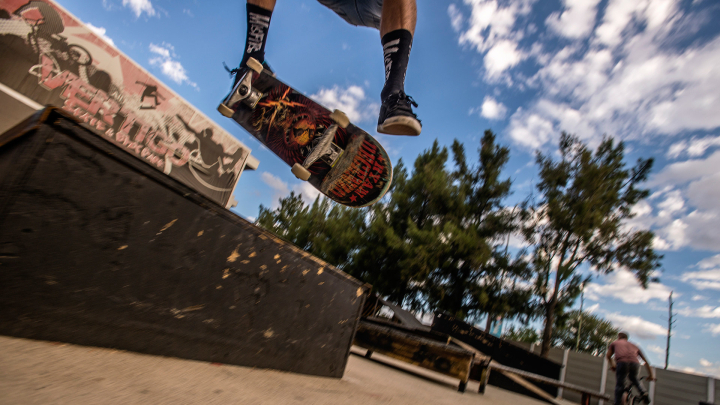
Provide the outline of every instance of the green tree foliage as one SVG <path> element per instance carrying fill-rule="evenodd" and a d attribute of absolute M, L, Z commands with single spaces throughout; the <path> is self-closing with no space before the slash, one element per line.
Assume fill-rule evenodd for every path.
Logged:
<path fill-rule="evenodd" d="M 553 333 L 553 346 L 576 350 L 594 355 L 598 355 L 605 352 L 609 344 L 616 339 L 619 329 L 614 327 L 610 322 L 600 317 L 586 311 L 572 310 L 556 318 L 556 324 Z"/>
<path fill-rule="evenodd" d="M 257 223 L 264 228 L 285 239 L 314 255 L 342 269 L 350 262 L 353 251 L 361 244 L 366 225 L 364 218 L 365 211 L 349 208 L 332 203 L 328 200 L 319 198 L 310 206 L 305 204 L 300 196 L 292 192 L 289 196 L 280 200 L 280 205 L 276 210 L 271 210 L 261 205 Z"/>
<path fill-rule="evenodd" d="M 529 326 L 525 326 L 516 328 L 515 326 L 512 326 L 501 336 L 505 339 L 514 341 L 532 344 L 537 344 L 540 340 L 540 336 L 537 331 L 533 328 Z"/>
<path fill-rule="evenodd" d="M 642 287 L 646 287 L 655 269 L 659 267 L 661 257 L 652 250 L 653 233 L 645 230 L 636 231 L 624 227 L 624 222 L 632 217 L 631 207 L 648 195 L 648 191 L 637 187 L 639 183 L 645 180 L 652 166 L 653 159 L 639 159 L 635 166 L 627 169 L 624 160 L 624 143 L 614 143 L 613 138 L 605 138 L 594 152 L 576 137 L 563 133 L 559 145 L 559 161 L 538 152 L 536 161 L 540 167 L 540 181 L 537 187 L 539 198 L 526 202 L 523 213 L 524 224 L 523 235 L 534 248 L 532 264 L 536 273 L 534 285 L 536 295 L 545 316 L 541 355 L 548 356 L 556 313 L 561 313 L 579 294 L 582 283 L 589 280 L 589 276 L 584 276 L 577 271 L 579 266 L 586 263 L 597 273 L 608 273 L 619 267 L 633 271 Z"/>
<path fill-rule="evenodd" d="M 530 307 L 527 303 L 531 296 L 528 280 L 531 273 L 522 260 L 510 256 L 504 243 L 508 234 L 517 229 L 517 212 L 503 207 L 502 202 L 510 193 L 510 180 L 501 178 L 501 172 L 509 157 L 509 149 L 497 145 L 492 131 L 486 131 L 480 145 L 477 165 L 468 165 L 463 145 L 455 140 L 450 151 L 436 143 L 415 159 L 411 176 L 401 160 L 395 167 L 392 189 L 382 201 L 366 209 L 352 209 L 334 205 L 326 200 L 317 201 L 311 206 L 305 206 L 299 196 L 293 194 L 282 200 L 276 211 L 261 207 L 258 223 L 309 252 L 341 268 L 350 274 L 373 285 L 375 291 L 390 300 L 420 310 L 430 311 L 441 310 L 463 319 L 486 313 L 508 317 L 528 313 Z"/>
<path fill-rule="evenodd" d="M 413 173 L 409 177 L 402 164 L 396 169 L 394 189 L 387 203 L 374 206 L 366 240 L 350 270 L 351 274 L 373 284 L 376 290 L 396 302 L 403 303 L 415 309 L 445 311 L 461 319 L 476 318 L 484 312 L 508 317 L 528 311 L 529 288 L 522 289 L 515 281 L 529 274 L 522 261 L 512 259 L 504 247 L 505 236 L 515 229 L 516 213 L 503 207 L 501 203 L 510 193 L 510 180 L 501 178 L 501 172 L 508 159 L 509 150 L 495 143 L 495 134 L 486 130 L 481 142 L 477 167 L 468 165 L 463 145 L 456 141 L 452 145 L 453 170 L 448 169 L 449 151 L 436 143 L 415 160 Z"/>

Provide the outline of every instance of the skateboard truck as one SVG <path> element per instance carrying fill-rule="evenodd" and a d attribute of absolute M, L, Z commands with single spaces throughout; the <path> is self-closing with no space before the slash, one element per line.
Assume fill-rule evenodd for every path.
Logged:
<path fill-rule="evenodd" d="M 329 117 L 336 122 L 328 127 L 312 151 L 302 164 L 296 163 L 293 165 L 291 171 L 296 177 L 306 182 L 312 174 L 307 169 L 319 159 L 321 159 L 326 163 L 333 167 L 344 151 L 333 142 L 338 127 L 346 128 L 349 123 L 347 116 L 339 110 L 335 110 Z"/>
<path fill-rule="evenodd" d="M 253 58 L 250 58 L 247 63 L 248 69 L 244 74 L 242 78 L 233 89 L 229 96 L 218 106 L 218 111 L 223 115 L 231 119 L 235 111 L 231 107 L 236 105 L 240 102 L 242 102 L 249 106 L 251 109 L 255 107 L 260 98 L 262 97 L 263 93 L 257 90 L 252 87 L 252 81 L 253 71 L 259 74 L 263 71 L 263 66 Z"/>

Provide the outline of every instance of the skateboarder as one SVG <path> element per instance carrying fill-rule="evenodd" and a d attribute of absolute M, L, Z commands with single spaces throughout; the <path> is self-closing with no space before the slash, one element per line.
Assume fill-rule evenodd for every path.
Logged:
<path fill-rule="evenodd" d="M 322 4 L 328 7 L 352 25 L 373 27 L 379 29 L 384 52 L 385 76 L 385 84 L 381 94 L 382 104 L 378 121 L 377 132 L 396 135 L 419 135 L 422 128 L 421 122 L 412 110 L 412 106 L 417 107 L 417 103 L 404 92 L 404 83 L 416 22 L 416 0 L 317 0 Z M 247 0 L 247 35 L 243 58 L 238 68 L 229 71 L 235 75 L 234 87 L 247 68 L 246 63 L 251 57 L 263 63 L 264 67 L 268 68 L 265 58 L 265 46 L 271 18 L 277 0 Z"/>

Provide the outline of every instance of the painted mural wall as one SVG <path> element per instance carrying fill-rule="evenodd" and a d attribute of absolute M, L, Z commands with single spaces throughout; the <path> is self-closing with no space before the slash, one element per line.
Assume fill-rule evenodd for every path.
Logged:
<path fill-rule="evenodd" d="M 115 143 L 144 161 L 222 205 L 227 206 L 250 153 L 249 149 L 115 48 L 104 41 L 73 16 L 51 0 L 0 0 L 0 83 L 41 104 L 60 107 L 84 123 L 98 134 Z"/>

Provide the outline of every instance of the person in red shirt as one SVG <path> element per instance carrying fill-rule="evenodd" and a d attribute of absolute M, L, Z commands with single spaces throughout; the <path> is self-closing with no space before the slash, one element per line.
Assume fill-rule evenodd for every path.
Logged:
<path fill-rule="evenodd" d="M 618 335 L 618 339 L 610 344 L 606 356 L 610 364 L 612 370 L 616 372 L 615 405 L 621 405 L 622 397 L 625 390 L 627 378 L 641 393 L 642 397 L 647 404 L 648 402 L 648 394 L 638 380 L 638 375 L 640 364 L 638 356 L 644 361 L 648 376 L 647 380 L 652 381 L 656 380 L 654 372 L 642 351 L 634 344 L 628 341 L 628 333 L 621 331 Z"/>

